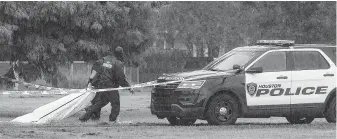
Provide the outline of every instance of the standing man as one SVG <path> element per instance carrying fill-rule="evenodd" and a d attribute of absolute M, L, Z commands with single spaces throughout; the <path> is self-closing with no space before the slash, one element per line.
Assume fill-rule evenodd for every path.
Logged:
<path fill-rule="evenodd" d="M 102 59 L 98 60 L 93 68 L 92 73 L 89 79 L 88 89 L 91 89 L 94 83 L 96 89 L 112 88 L 116 88 L 120 86 L 124 87 L 128 87 L 130 86 L 126 79 L 123 68 L 123 59 L 124 53 L 122 48 L 118 46 L 112 53 L 110 52 L 108 56 L 103 57 Z M 88 120 L 95 114 L 100 113 L 101 108 L 108 104 L 110 101 L 111 105 L 111 112 L 109 116 L 109 121 L 116 121 L 120 111 L 120 102 L 118 89 L 114 91 L 98 92 L 94 100 L 91 102 L 94 104 L 87 108 L 87 112 L 78 119 L 83 122 Z M 133 94 L 134 92 L 131 88 L 129 91 Z"/>

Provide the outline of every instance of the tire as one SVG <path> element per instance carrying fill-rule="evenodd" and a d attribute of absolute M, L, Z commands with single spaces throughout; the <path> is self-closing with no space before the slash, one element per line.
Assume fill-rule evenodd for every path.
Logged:
<path fill-rule="evenodd" d="M 334 97 L 334 98 L 330 100 L 328 104 L 327 109 L 324 115 L 326 120 L 328 121 L 326 122 L 332 123 L 336 123 L 336 97 Z"/>
<path fill-rule="evenodd" d="M 235 124 L 236 121 L 239 116 L 239 106 L 237 100 L 231 96 L 227 94 L 220 94 L 216 96 L 212 97 L 209 104 L 207 108 L 207 112 L 206 114 L 207 118 L 207 122 L 211 125 L 230 125 Z"/>
<path fill-rule="evenodd" d="M 312 117 L 307 117 L 293 116 L 289 116 L 285 118 L 287 119 L 287 121 L 291 124 L 309 124 L 316 118 Z"/>
<path fill-rule="evenodd" d="M 185 119 L 172 116 L 173 117 L 167 117 L 167 119 L 171 125 L 185 125 L 183 126 L 193 125 L 196 121 L 198 119 Z"/>

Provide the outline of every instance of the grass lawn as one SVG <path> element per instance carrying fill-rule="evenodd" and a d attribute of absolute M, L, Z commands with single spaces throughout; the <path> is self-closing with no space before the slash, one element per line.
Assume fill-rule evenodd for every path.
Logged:
<path fill-rule="evenodd" d="M 128 139 L 132 138 L 139 139 L 157 138 L 178 139 L 184 138 L 191 139 L 208 139 L 219 138 L 242 139 L 297 139 L 301 138 L 312 139 L 331 139 L 336 138 L 336 124 L 329 124 L 322 118 L 316 119 L 312 124 L 298 125 L 291 125 L 283 118 L 276 117 L 255 119 L 250 118 L 244 119 L 238 119 L 236 125 L 224 126 L 209 126 L 206 121 L 198 120 L 194 126 L 170 126 L 165 119 L 159 119 L 155 116 L 151 115 L 149 107 L 150 101 L 150 93 L 148 90 L 143 92 L 138 92 L 133 97 L 127 92 L 121 92 L 121 110 L 119 118 L 120 123 L 115 124 L 108 122 L 108 116 L 110 113 L 110 106 L 108 105 L 102 109 L 102 118 L 98 121 L 89 121 L 85 123 L 78 122 L 78 117 L 84 113 L 84 110 L 70 117 L 60 121 L 42 125 L 27 125 L 15 124 L 7 122 L 0 122 L 0 138 L 8 139 L 17 138 L 25 138 L 44 139 L 48 138 L 65 139 L 76 139 L 83 138 L 87 139 L 96 138 L 115 138 Z M 38 96 L 16 95 L 0 95 L 0 121 L 9 121 L 21 115 L 31 112 L 38 107 L 62 97 L 62 95 L 42 95 Z"/>

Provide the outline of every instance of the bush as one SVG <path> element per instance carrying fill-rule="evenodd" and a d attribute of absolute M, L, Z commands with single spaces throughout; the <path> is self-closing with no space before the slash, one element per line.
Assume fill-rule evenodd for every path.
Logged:
<path fill-rule="evenodd" d="M 190 57 L 188 52 L 184 50 L 172 49 L 168 50 L 156 48 L 150 48 L 145 51 L 145 52 L 141 54 L 142 60 L 142 62 L 140 66 L 140 72 L 139 70 L 140 78 L 140 82 L 144 82 L 154 80 L 159 76 L 164 73 L 172 73 L 184 71 L 184 67 L 186 63 L 186 59 Z"/>
<path fill-rule="evenodd" d="M 144 82 L 156 80 L 158 77 L 164 73 L 172 73 L 188 71 L 196 70 L 200 69 L 206 65 L 211 61 L 213 60 L 212 58 L 208 57 L 192 57 L 189 52 L 185 50 L 173 49 L 148 48 L 145 52 L 141 54 L 142 62 L 140 66 L 139 77 L 140 75 L 140 82 Z"/>
<path fill-rule="evenodd" d="M 67 81 L 63 81 L 59 83 L 59 87 L 64 88 L 82 89 L 86 87 L 89 77 L 90 76 L 88 70 L 85 68 L 75 68 L 79 65 L 73 64 L 75 65 L 74 68 L 73 74 L 71 77 L 71 70 L 67 67 L 59 67 L 60 73 L 62 73 L 67 79 Z"/>

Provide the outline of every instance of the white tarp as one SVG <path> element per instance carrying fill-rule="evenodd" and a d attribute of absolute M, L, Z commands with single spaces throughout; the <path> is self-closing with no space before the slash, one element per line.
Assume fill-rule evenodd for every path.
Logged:
<path fill-rule="evenodd" d="M 53 102 L 47 104 L 36 109 L 31 113 L 18 117 L 10 122 L 29 123 L 43 124 L 48 123 L 54 121 L 58 121 L 68 117 L 82 110 L 89 105 L 90 105 L 90 101 L 94 98 L 95 94 L 94 92 L 90 92 L 90 91 L 86 92 L 87 91 L 83 90 L 82 89 L 80 93 L 72 93 L 57 100 Z"/>

